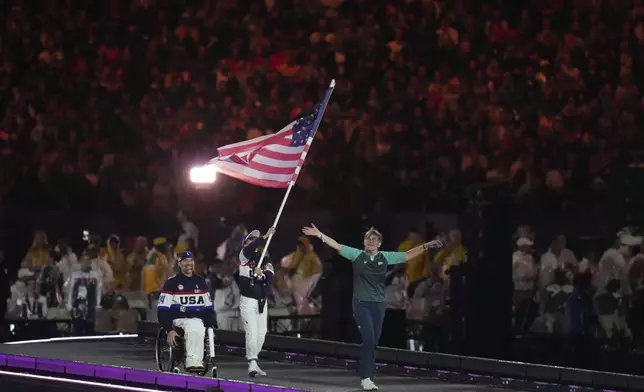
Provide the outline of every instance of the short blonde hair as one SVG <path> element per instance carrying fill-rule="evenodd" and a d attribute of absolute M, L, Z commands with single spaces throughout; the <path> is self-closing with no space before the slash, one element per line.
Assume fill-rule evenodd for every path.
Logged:
<path fill-rule="evenodd" d="M 365 234 L 365 239 L 371 236 L 376 236 L 381 243 L 383 238 L 382 234 L 376 229 L 374 227 L 370 227 L 368 231 Z"/>

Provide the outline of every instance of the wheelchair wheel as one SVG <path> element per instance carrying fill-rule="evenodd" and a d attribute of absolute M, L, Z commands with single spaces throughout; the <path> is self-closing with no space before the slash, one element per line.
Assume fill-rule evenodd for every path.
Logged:
<path fill-rule="evenodd" d="M 155 355 L 156 361 L 158 368 L 161 372 L 175 372 L 179 368 L 175 362 L 176 352 L 167 342 L 167 332 L 161 328 L 158 332 L 155 344 Z"/>

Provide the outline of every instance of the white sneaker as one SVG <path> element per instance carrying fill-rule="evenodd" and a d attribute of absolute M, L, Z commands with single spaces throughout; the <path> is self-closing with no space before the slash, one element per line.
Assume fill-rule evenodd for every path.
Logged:
<path fill-rule="evenodd" d="M 263 371 L 259 366 L 258 364 L 256 368 L 257 370 L 257 375 L 260 376 L 265 376 L 267 375 L 266 372 Z"/>
<path fill-rule="evenodd" d="M 365 391 L 377 391 L 378 389 L 377 385 L 369 378 L 367 378 L 361 380 L 361 386 L 364 392 Z"/>
<path fill-rule="evenodd" d="M 261 369 L 257 364 L 256 360 L 251 360 L 249 364 L 248 371 L 249 377 L 253 378 L 259 375 L 260 376 L 266 376 L 266 373 L 263 371 Z"/>

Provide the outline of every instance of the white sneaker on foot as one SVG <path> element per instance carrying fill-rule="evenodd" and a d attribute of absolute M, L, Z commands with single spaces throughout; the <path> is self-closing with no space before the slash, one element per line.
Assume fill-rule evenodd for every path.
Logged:
<path fill-rule="evenodd" d="M 258 364 L 256 367 L 258 377 L 259 376 L 265 376 L 267 375 L 266 372 L 263 371 L 259 366 Z"/>
<path fill-rule="evenodd" d="M 369 378 L 367 378 L 361 380 L 361 386 L 364 392 L 365 391 L 377 391 L 378 389 L 377 385 Z"/>
<path fill-rule="evenodd" d="M 257 376 L 266 376 L 266 374 L 258 365 L 256 361 L 257 360 L 251 360 L 249 363 L 248 372 L 249 376 L 253 378 Z"/>

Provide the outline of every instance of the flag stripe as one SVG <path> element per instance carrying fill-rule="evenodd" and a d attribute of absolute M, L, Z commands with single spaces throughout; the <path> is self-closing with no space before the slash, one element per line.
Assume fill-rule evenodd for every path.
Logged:
<path fill-rule="evenodd" d="M 258 162 L 255 159 L 249 163 L 247 167 L 256 170 L 271 174 L 289 174 L 293 173 L 294 168 L 297 167 L 298 162 L 296 161 L 293 162 L 293 165 L 285 167 L 277 167 L 265 164 Z"/>
<path fill-rule="evenodd" d="M 298 160 L 302 153 L 290 153 L 288 154 L 279 152 L 266 148 L 258 152 L 257 155 L 260 156 L 277 160 Z"/>
<path fill-rule="evenodd" d="M 299 161 L 297 158 L 293 160 L 287 160 L 275 159 L 267 157 L 263 154 L 259 154 L 253 159 L 253 163 L 256 162 L 265 165 L 269 165 L 274 167 L 285 168 L 293 168 L 297 165 Z"/>
<path fill-rule="evenodd" d="M 277 133 L 262 136 L 248 140 L 224 146 L 218 149 L 219 156 L 226 156 L 256 149 L 263 145 L 267 145 L 275 143 L 281 143 L 281 139 L 287 136 L 292 136 L 292 125 L 290 124 Z M 283 145 L 290 145 L 287 143 Z"/>
<path fill-rule="evenodd" d="M 213 162 L 218 170 L 222 173 L 241 180 L 247 182 L 257 185 L 276 188 L 283 188 L 288 186 L 288 182 L 292 179 L 292 174 L 272 174 L 259 171 L 237 163 L 222 161 Z"/>

